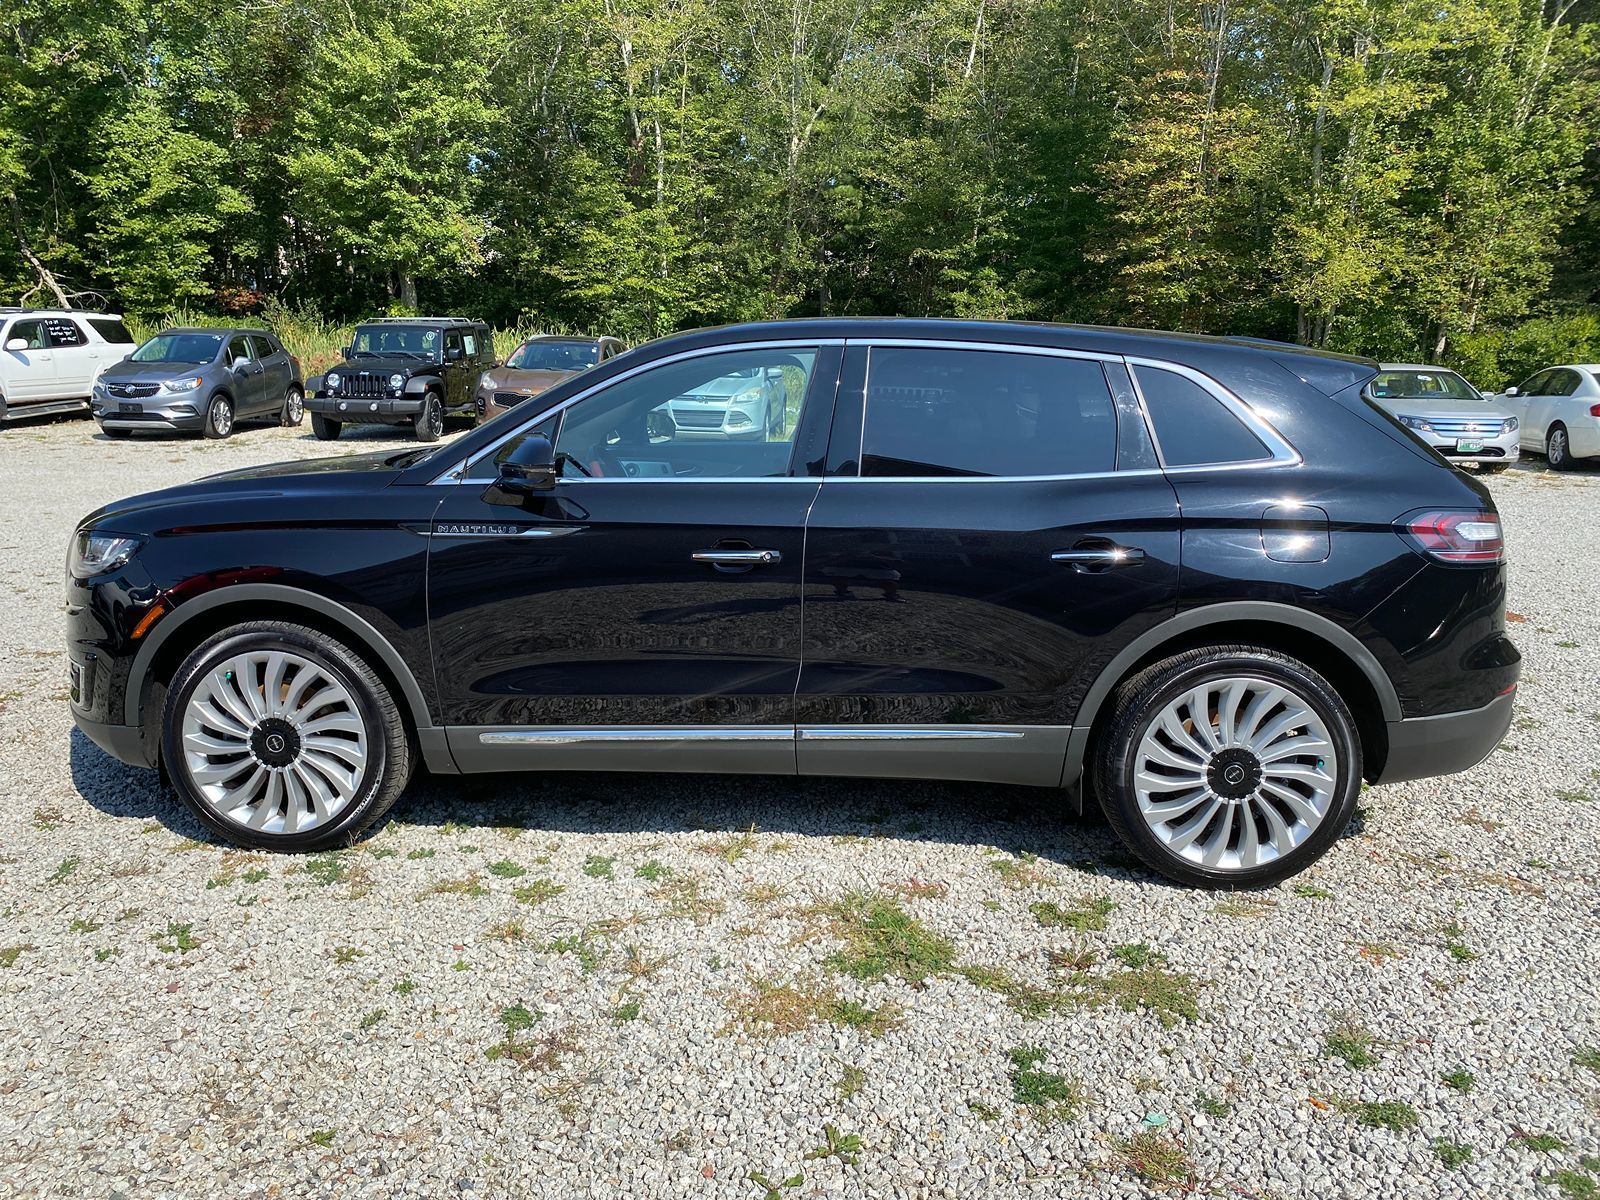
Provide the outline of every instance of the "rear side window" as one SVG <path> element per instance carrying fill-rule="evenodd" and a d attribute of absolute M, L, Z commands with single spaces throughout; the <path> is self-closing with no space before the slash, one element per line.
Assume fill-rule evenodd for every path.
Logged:
<path fill-rule="evenodd" d="M 861 465 L 862 476 L 1044 476 L 1112 471 L 1116 460 L 1116 426 L 1112 399 L 1100 364 L 1093 360 L 1024 353 L 920 347 L 875 347 L 870 351 Z"/>
<path fill-rule="evenodd" d="M 48 333 L 51 345 L 55 347 L 71 347 L 84 345 L 88 342 L 82 330 L 73 320 L 65 318 L 46 318 L 43 323 Z"/>
<path fill-rule="evenodd" d="M 121 320 L 113 318 L 98 318 L 90 317 L 87 322 L 104 341 L 115 344 L 133 344 L 135 340 Z"/>
<path fill-rule="evenodd" d="M 1134 370 L 1166 465 L 1170 467 L 1225 464 L 1269 459 L 1272 453 L 1254 433 L 1215 396 L 1187 377 L 1169 370 L 1139 366 Z"/>
<path fill-rule="evenodd" d="M 256 359 L 263 359 L 277 352 L 277 346 L 267 337 L 260 335 L 251 335 L 250 338 Z"/>
<path fill-rule="evenodd" d="M 1553 396 L 1564 397 L 1574 395 L 1578 390 L 1581 384 L 1581 378 L 1576 371 L 1565 369 L 1559 369 L 1551 373 L 1552 377 L 1548 382 L 1546 393 Z"/>

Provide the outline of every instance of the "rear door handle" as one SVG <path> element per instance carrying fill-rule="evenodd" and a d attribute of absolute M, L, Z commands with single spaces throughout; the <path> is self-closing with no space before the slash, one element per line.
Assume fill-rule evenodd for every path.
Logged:
<path fill-rule="evenodd" d="M 706 550 L 694 552 L 691 556 L 693 561 L 705 563 L 715 566 L 744 566 L 769 565 L 781 562 L 782 556 L 780 551 L 771 549 L 726 549 L 724 550 Z"/>
<path fill-rule="evenodd" d="M 1144 561 L 1145 553 L 1141 548 L 1116 546 L 1099 547 L 1056 551 L 1051 554 L 1051 562 L 1070 564 L 1079 569 L 1109 568 L 1129 565 Z"/>

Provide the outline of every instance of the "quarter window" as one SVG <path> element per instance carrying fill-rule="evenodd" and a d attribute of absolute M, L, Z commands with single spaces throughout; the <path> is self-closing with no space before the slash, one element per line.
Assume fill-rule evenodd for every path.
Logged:
<path fill-rule="evenodd" d="M 1545 389 L 1546 393 L 1553 396 L 1563 397 L 1574 395 L 1582 382 L 1578 372 L 1567 369 L 1559 369 L 1552 372 Z"/>
<path fill-rule="evenodd" d="M 1166 467 L 1212 465 L 1269 459 L 1272 453 L 1254 433 L 1214 395 L 1185 376 L 1172 371 L 1141 366 L 1135 370 Z"/>
<path fill-rule="evenodd" d="M 870 351 L 860 473 L 865 476 L 1034 477 L 1112 471 L 1116 461 L 1116 424 L 1112 399 L 1101 366 L 1097 360 L 1014 352 L 923 347 L 875 347 Z"/>
<path fill-rule="evenodd" d="M 477 353 L 477 344 L 475 335 L 471 333 L 464 334 L 465 354 L 467 358 L 475 358 Z"/>
<path fill-rule="evenodd" d="M 259 335 L 251 335 L 250 339 L 256 359 L 263 359 L 275 353 L 277 348 L 267 337 Z"/>
<path fill-rule="evenodd" d="M 134 344 L 135 340 L 131 335 L 122 321 L 115 318 L 98 318 L 90 317 L 87 322 L 107 343 L 118 344 Z"/>

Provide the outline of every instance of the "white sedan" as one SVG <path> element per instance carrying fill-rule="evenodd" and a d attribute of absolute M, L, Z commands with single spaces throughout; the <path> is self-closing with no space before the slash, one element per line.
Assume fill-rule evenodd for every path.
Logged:
<path fill-rule="evenodd" d="M 1456 372 L 1440 367 L 1420 364 L 1383 364 L 1366 389 L 1369 398 L 1454 464 L 1476 463 L 1481 473 L 1499 473 L 1517 461 L 1519 454 L 1519 417 L 1511 411 L 1489 400 Z"/>
<path fill-rule="evenodd" d="M 1550 367 L 1535 374 L 1519 386 L 1508 388 L 1500 400 L 1519 415 L 1521 424 L 1520 447 L 1544 453 L 1552 470 L 1572 470 L 1578 459 L 1600 457 L 1600 364 L 1580 364 Z"/>

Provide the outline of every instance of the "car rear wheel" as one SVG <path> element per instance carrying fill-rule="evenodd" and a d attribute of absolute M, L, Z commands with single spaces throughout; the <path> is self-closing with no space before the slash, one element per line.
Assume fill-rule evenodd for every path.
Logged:
<path fill-rule="evenodd" d="M 163 763 L 180 797 L 202 823 L 221 836 L 242 845 L 289 851 L 316 850 L 349 843 L 391 807 L 410 778 L 411 750 L 397 706 L 386 685 L 362 659 L 322 632 L 284 622 L 255 622 L 223 630 L 196 649 L 179 668 L 167 697 L 162 734 Z"/>
<path fill-rule="evenodd" d="M 444 425 L 444 417 L 442 401 L 436 393 L 429 393 L 424 399 L 423 408 L 416 416 L 414 425 L 416 440 L 423 442 L 435 442 L 442 436 Z"/>
<path fill-rule="evenodd" d="M 296 427 L 302 424 L 304 413 L 304 399 L 303 392 L 298 384 L 291 384 L 287 389 L 280 414 L 280 422 L 283 427 Z"/>
<path fill-rule="evenodd" d="M 1557 423 L 1548 430 L 1546 442 L 1546 456 L 1548 464 L 1552 469 L 1560 471 L 1571 470 L 1575 466 L 1571 453 L 1568 432 L 1563 424 Z"/>
<path fill-rule="evenodd" d="M 1354 810 L 1362 776 L 1361 748 L 1350 710 L 1325 679 L 1303 663 L 1274 649 L 1230 644 L 1189 650 L 1152 665 L 1118 688 L 1110 720 L 1095 754 L 1095 784 L 1108 820 L 1127 846 L 1152 869 L 1185 884 L 1215 888 L 1261 886 L 1292 876 L 1320 857 L 1341 833 Z"/>
<path fill-rule="evenodd" d="M 207 409 L 204 427 L 204 436 L 209 439 L 225 439 L 232 435 L 234 424 L 234 410 L 232 401 L 226 396 L 219 395 L 213 397 Z"/>
<path fill-rule="evenodd" d="M 325 417 L 322 413 L 312 413 L 312 429 L 316 440 L 334 440 L 339 438 L 342 428 L 342 422 Z"/>

